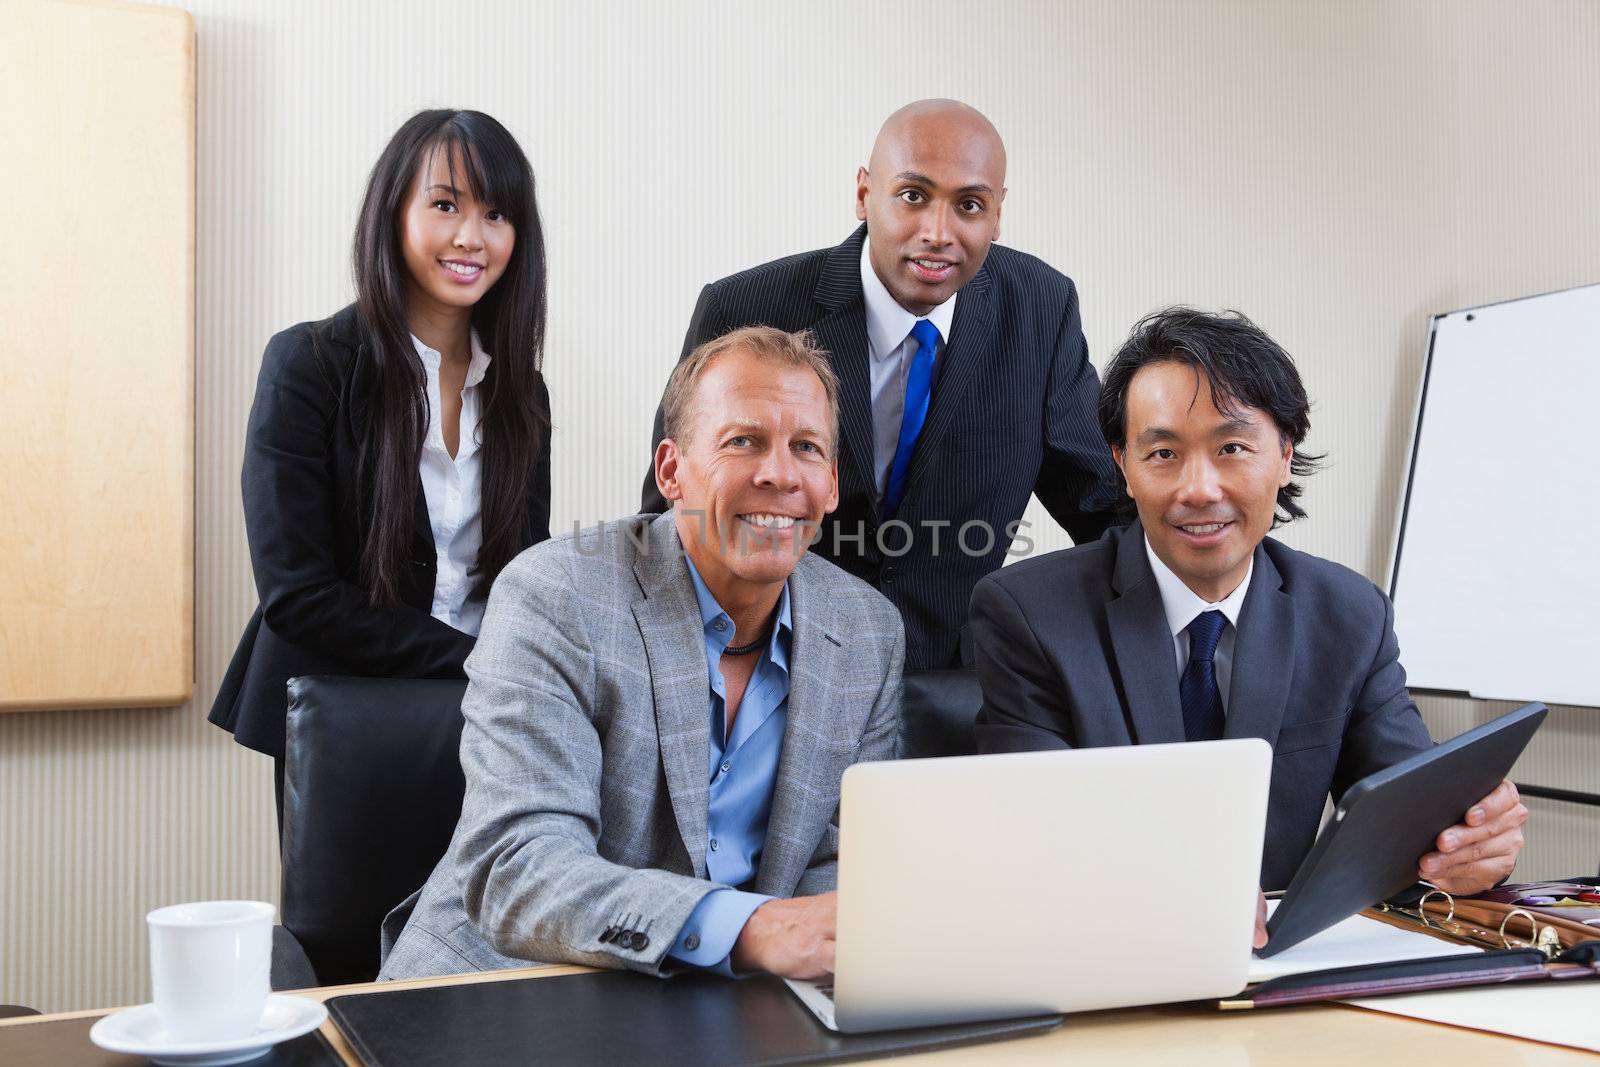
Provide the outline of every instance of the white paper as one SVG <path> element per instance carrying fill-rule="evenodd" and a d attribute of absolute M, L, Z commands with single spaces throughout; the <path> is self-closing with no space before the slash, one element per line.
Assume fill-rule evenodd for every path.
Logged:
<path fill-rule="evenodd" d="M 1345 1002 L 1365 1009 L 1593 1051 L 1600 1051 L 1600 982 L 1589 980 L 1567 981 L 1533 981 L 1493 987 L 1462 989 L 1349 1000 Z"/>
<path fill-rule="evenodd" d="M 1276 955 L 1264 959 L 1252 957 L 1248 973 L 1248 982 L 1253 984 L 1285 975 L 1348 966 L 1483 952 L 1477 946 L 1453 944 L 1424 933 L 1408 931 L 1361 915 L 1356 915 Z M 1268 900 L 1269 916 L 1279 901 Z"/>

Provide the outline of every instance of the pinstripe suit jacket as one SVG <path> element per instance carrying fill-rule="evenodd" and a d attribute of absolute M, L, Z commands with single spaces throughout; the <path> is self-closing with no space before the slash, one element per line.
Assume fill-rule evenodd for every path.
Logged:
<path fill-rule="evenodd" d="M 713 888 L 706 867 L 710 709 L 704 634 L 695 593 L 671 515 L 634 517 L 546 542 L 514 559 L 493 585 L 481 634 L 468 662 L 461 755 L 466 784 L 463 810 L 450 847 L 419 894 L 385 921 L 386 948 L 401 921 L 405 928 L 385 954 L 381 977 L 393 979 L 561 961 L 658 973 L 672 966 L 665 953 L 695 906 Z M 767 833 L 753 890 L 775 896 L 814 894 L 835 888 L 838 836 L 835 818 L 842 772 L 854 761 L 894 758 L 899 722 L 903 641 L 901 622 L 883 597 L 826 562 L 807 554 L 790 577 L 793 634 L 787 719 Z M 600 940 L 608 928 L 620 925 L 643 936 Z"/>
<path fill-rule="evenodd" d="M 830 357 L 841 384 L 840 500 L 812 550 L 881 590 L 900 611 L 905 623 L 908 668 L 959 666 L 961 631 L 975 582 L 999 567 L 1011 542 L 1010 531 L 1034 493 L 1077 543 L 1093 540 L 1106 528 L 1118 496 L 1114 466 L 1095 419 L 1099 380 L 1088 361 L 1073 281 L 1032 256 L 994 244 L 978 274 L 960 291 L 948 345 L 939 358 L 929 410 L 913 455 L 900 509 L 887 525 L 879 512 L 874 483 L 874 440 L 865 303 L 859 274 L 864 224 L 844 244 L 767 263 L 705 286 L 692 317 L 682 355 L 730 330 L 759 323 L 791 331 L 810 329 Z M 641 511 L 665 510 L 650 473 L 646 474 Z M 653 446 L 664 435 L 658 409 Z"/>

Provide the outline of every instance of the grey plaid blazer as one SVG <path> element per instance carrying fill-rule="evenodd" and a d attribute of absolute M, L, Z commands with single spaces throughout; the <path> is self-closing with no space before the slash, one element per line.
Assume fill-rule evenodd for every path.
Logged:
<path fill-rule="evenodd" d="M 450 847 L 422 889 L 385 920 L 383 979 L 564 962 L 662 973 L 674 965 L 665 954 L 697 903 L 716 887 L 706 879 L 709 697 L 702 622 L 672 514 L 628 518 L 539 544 L 514 560 L 494 583 L 478 644 L 468 659 L 461 756 L 466 782 L 463 811 Z M 835 887 L 839 777 L 854 762 L 895 757 L 905 640 L 899 614 L 880 593 L 825 561 L 806 555 L 789 579 L 794 627 L 786 728 L 768 830 L 753 889 L 779 897 L 825 892 Z M 599 936 L 616 923 L 646 935 L 603 943 Z"/>

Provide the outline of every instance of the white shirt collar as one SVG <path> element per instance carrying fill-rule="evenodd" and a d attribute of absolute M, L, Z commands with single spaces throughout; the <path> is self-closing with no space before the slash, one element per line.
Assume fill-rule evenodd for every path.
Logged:
<path fill-rule="evenodd" d="M 1239 615 L 1253 574 L 1253 552 L 1246 574 L 1235 590 L 1219 603 L 1208 603 L 1195 593 L 1156 555 L 1146 534 L 1144 538 L 1145 550 L 1159 588 L 1169 630 L 1174 637 L 1182 632 L 1204 611 L 1219 610 L 1237 631 Z"/>
<path fill-rule="evenodd" d="M 888 358 L 900 348 L 918 318 L 900 305 L 889 292 L 870 262 L 870 233 L 863 244 L 860 266 L 866 312 L 866 322 L 871 358 L 880 361 Z M 958 292 L 923 316 L 936 327 L 943 343 L 947 345 Z"/>
<path fill-rule="evenodd" d="M 469 364 L 463 388 L 473 388 L 482 381 L 488 369 L 490 358 L 484 349 L 477 331 L 474 329 L 470 331 L 470 351 Z M 425 365 L 437 373 L 442 358 L 440 353 L 429 347 L 414 335 L 411 335 L 413 344 Z"/>

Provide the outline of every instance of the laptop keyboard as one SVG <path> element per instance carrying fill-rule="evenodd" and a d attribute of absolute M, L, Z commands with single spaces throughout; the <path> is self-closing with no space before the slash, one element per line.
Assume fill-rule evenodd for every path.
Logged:
<path fill-rule="evenodd" d="M 816 986 L 817 990 L 831 1002 L 834 1000 L 834 985 L 830 982 L 825 984 L 819 982 Z"/>

